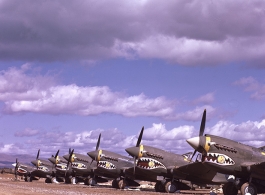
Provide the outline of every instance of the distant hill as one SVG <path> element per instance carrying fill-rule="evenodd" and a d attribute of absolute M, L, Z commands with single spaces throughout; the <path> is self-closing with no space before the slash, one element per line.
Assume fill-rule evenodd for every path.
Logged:
<path fill-rule="evenodd" d="M 16 157 L 18 161 L 19 162 L 24 164 L 28 164 L 30 165 L 32 160 L 33 160 L 37 157 L 25 154 L 17 155 L 18 154 L 14 155 L 2 153 L 0 153 L 0 168 L 9 168 L 13 167 L 12 164 L 16 162 Z"/>

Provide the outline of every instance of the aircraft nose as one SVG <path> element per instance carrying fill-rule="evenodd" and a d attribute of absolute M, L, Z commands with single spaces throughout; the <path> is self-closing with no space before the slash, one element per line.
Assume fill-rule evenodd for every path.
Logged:
<path fill-rule="evenodd" d="M 139 152 L 139 148 L 137 147 L 132 147 L 125 149 L 126 152 L 133 157 L 138 157 Z"/>
<path fill-rule="evenodd" d="M 195 138 L 191 138 L 186 140 L 190 146 L 192 146 L 196 151 L 199 147 L 200 141 L 200 137 L 193 137 Z"/>
<path fill-rule="evenodd" d="M 87 155 L 89 156 L 94 160 L 97 158 L 98 154 L 98 152 L 96 151 L 90 151 L 92 152 L 88 152 Z"/>
<path fill-rule="evenodd" d="M 37 166 L 37 160 L 33 160 L 33 161 L 30 162 L 35 166 Z"/>

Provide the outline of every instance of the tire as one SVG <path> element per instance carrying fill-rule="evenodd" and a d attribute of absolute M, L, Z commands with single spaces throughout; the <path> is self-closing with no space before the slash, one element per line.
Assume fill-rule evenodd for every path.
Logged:
<path fill-rule="evenodd" d="M 257 189 L 255 185 L 251 183 L 247 183 L 249 182 L 245 183 L 241 186 L 241 195 L 247 195 L 245 194 L 253 195 L 257 195 Z"/>
<path fill-rule="evenodd" d="M 97 183 L 96 179 L 92 178 L 89 178 L 88 182 L 90 184 L 88 185 L 95 186 Z"/>
<path fill-rule="evenodd" d="M 161 181 L 157 181 L 155 185 L 155 191 L 158 192 L 165 192 L 165 188 Z"/>
<path fill-rule="evenodd" d="M 127 185 L 128 187 L 128 183 L 123 179 L 121 179 L 118 183 L 119 189 L 124 189 Z"/>
<path fill-rule="evenodd" d="M 72 177 L 71 180 L 71 184 L 76 184 L 77 182 L 76 178 L 74 177 Z"/>
<path fill-rule="evenodd" d="M 238 190 L 235 184 L 231 182 L 227 182 L 229 183 L 224 184 L 223 189 L 223 194 L 226 195 L 236 195 L 238 194 Z"/>
<path fill-rule="evenodd" d="M 54 178 L 51 178 L 51 183 L 59 183 L 56 179 L 56 177 L 52 177 Z"/>
<path fill-rule="evenodd" d="M 71 184 L 71 179 L 68 177 L 66 177 L 65 180 L 65 184 Z"/>
<path fill-rule="evenodd" d="M 165 191 L 168 193 L 172 193 L 176 192 L 178 188 L 177 189 L 177 184 L 175 182 L 169 181 L 167 183 L 166 181 L 165 187 Z"/>
<path fill-rule="evenodd" d="M 119 187 L 117 179 L 114 179 L 112 182 L 112 188 L 114 188 L 118 189 Z"/>
<path fill-rule="evenodd" d="M 46 178 L 45 181 L 45 183 L 51 183 L 51 179 L 50 178 Z"/>

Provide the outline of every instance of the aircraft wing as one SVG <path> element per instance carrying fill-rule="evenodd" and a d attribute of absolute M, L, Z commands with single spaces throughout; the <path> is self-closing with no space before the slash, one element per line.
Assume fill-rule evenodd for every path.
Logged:
<path fill-rule="evenodd" d="M 176 167 L 170 171 L 174 174 L 175 179 L 176 178 L 190 180 L 192 180 L 197 183 L 221 183 L 226 181 L 224 174 L 223 176 L 222 174 L 220 178 L 220 174 L 218 175 L 216 171 L 211 170 L 205 166 L 200 162 L 194 162 L 183 166 L 177 167 Z"/>
<path fill-rule="evenodd" d="M 265 180 L 265 162 L 258 162 L 260 163 L 252 162 L 245 162 L 241 164 L 242 169 L 250 173 L 252 177 L 260 179 Z"/>

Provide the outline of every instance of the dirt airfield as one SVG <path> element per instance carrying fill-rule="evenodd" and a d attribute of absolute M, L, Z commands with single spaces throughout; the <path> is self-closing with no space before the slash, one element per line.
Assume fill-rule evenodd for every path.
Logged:
<path fill-rule="evenodd" d="M 70 184 L 62 184 L 64 183 L 56 184 L 46 184 L 43 179 L 36 181 L 30 182 L 26 182 L 22 180 L 14 181 L 14 175 L 10 174 L 0 174 L 0 195 L 41 195 L 45 194 L 64 195 L 101 195 L 106 194 L 110 195 L 113 194 L 135 195 L 142 194 L 147 195 L 166 194 L 162 193 L 155 192 L 154 187 L 154 183 L 146 182 L 141 182 L 141 186 L 139 188 L 120 190 L 111 188 L 110 183 L 105 184 L 101 184 L 97 186 L 90 186 L 79 184 L 74 185 Z M 194 191 L 184 191 L 181 193 L 188 194 L 210 194 L 210 190 L 198 190 Z"/>

